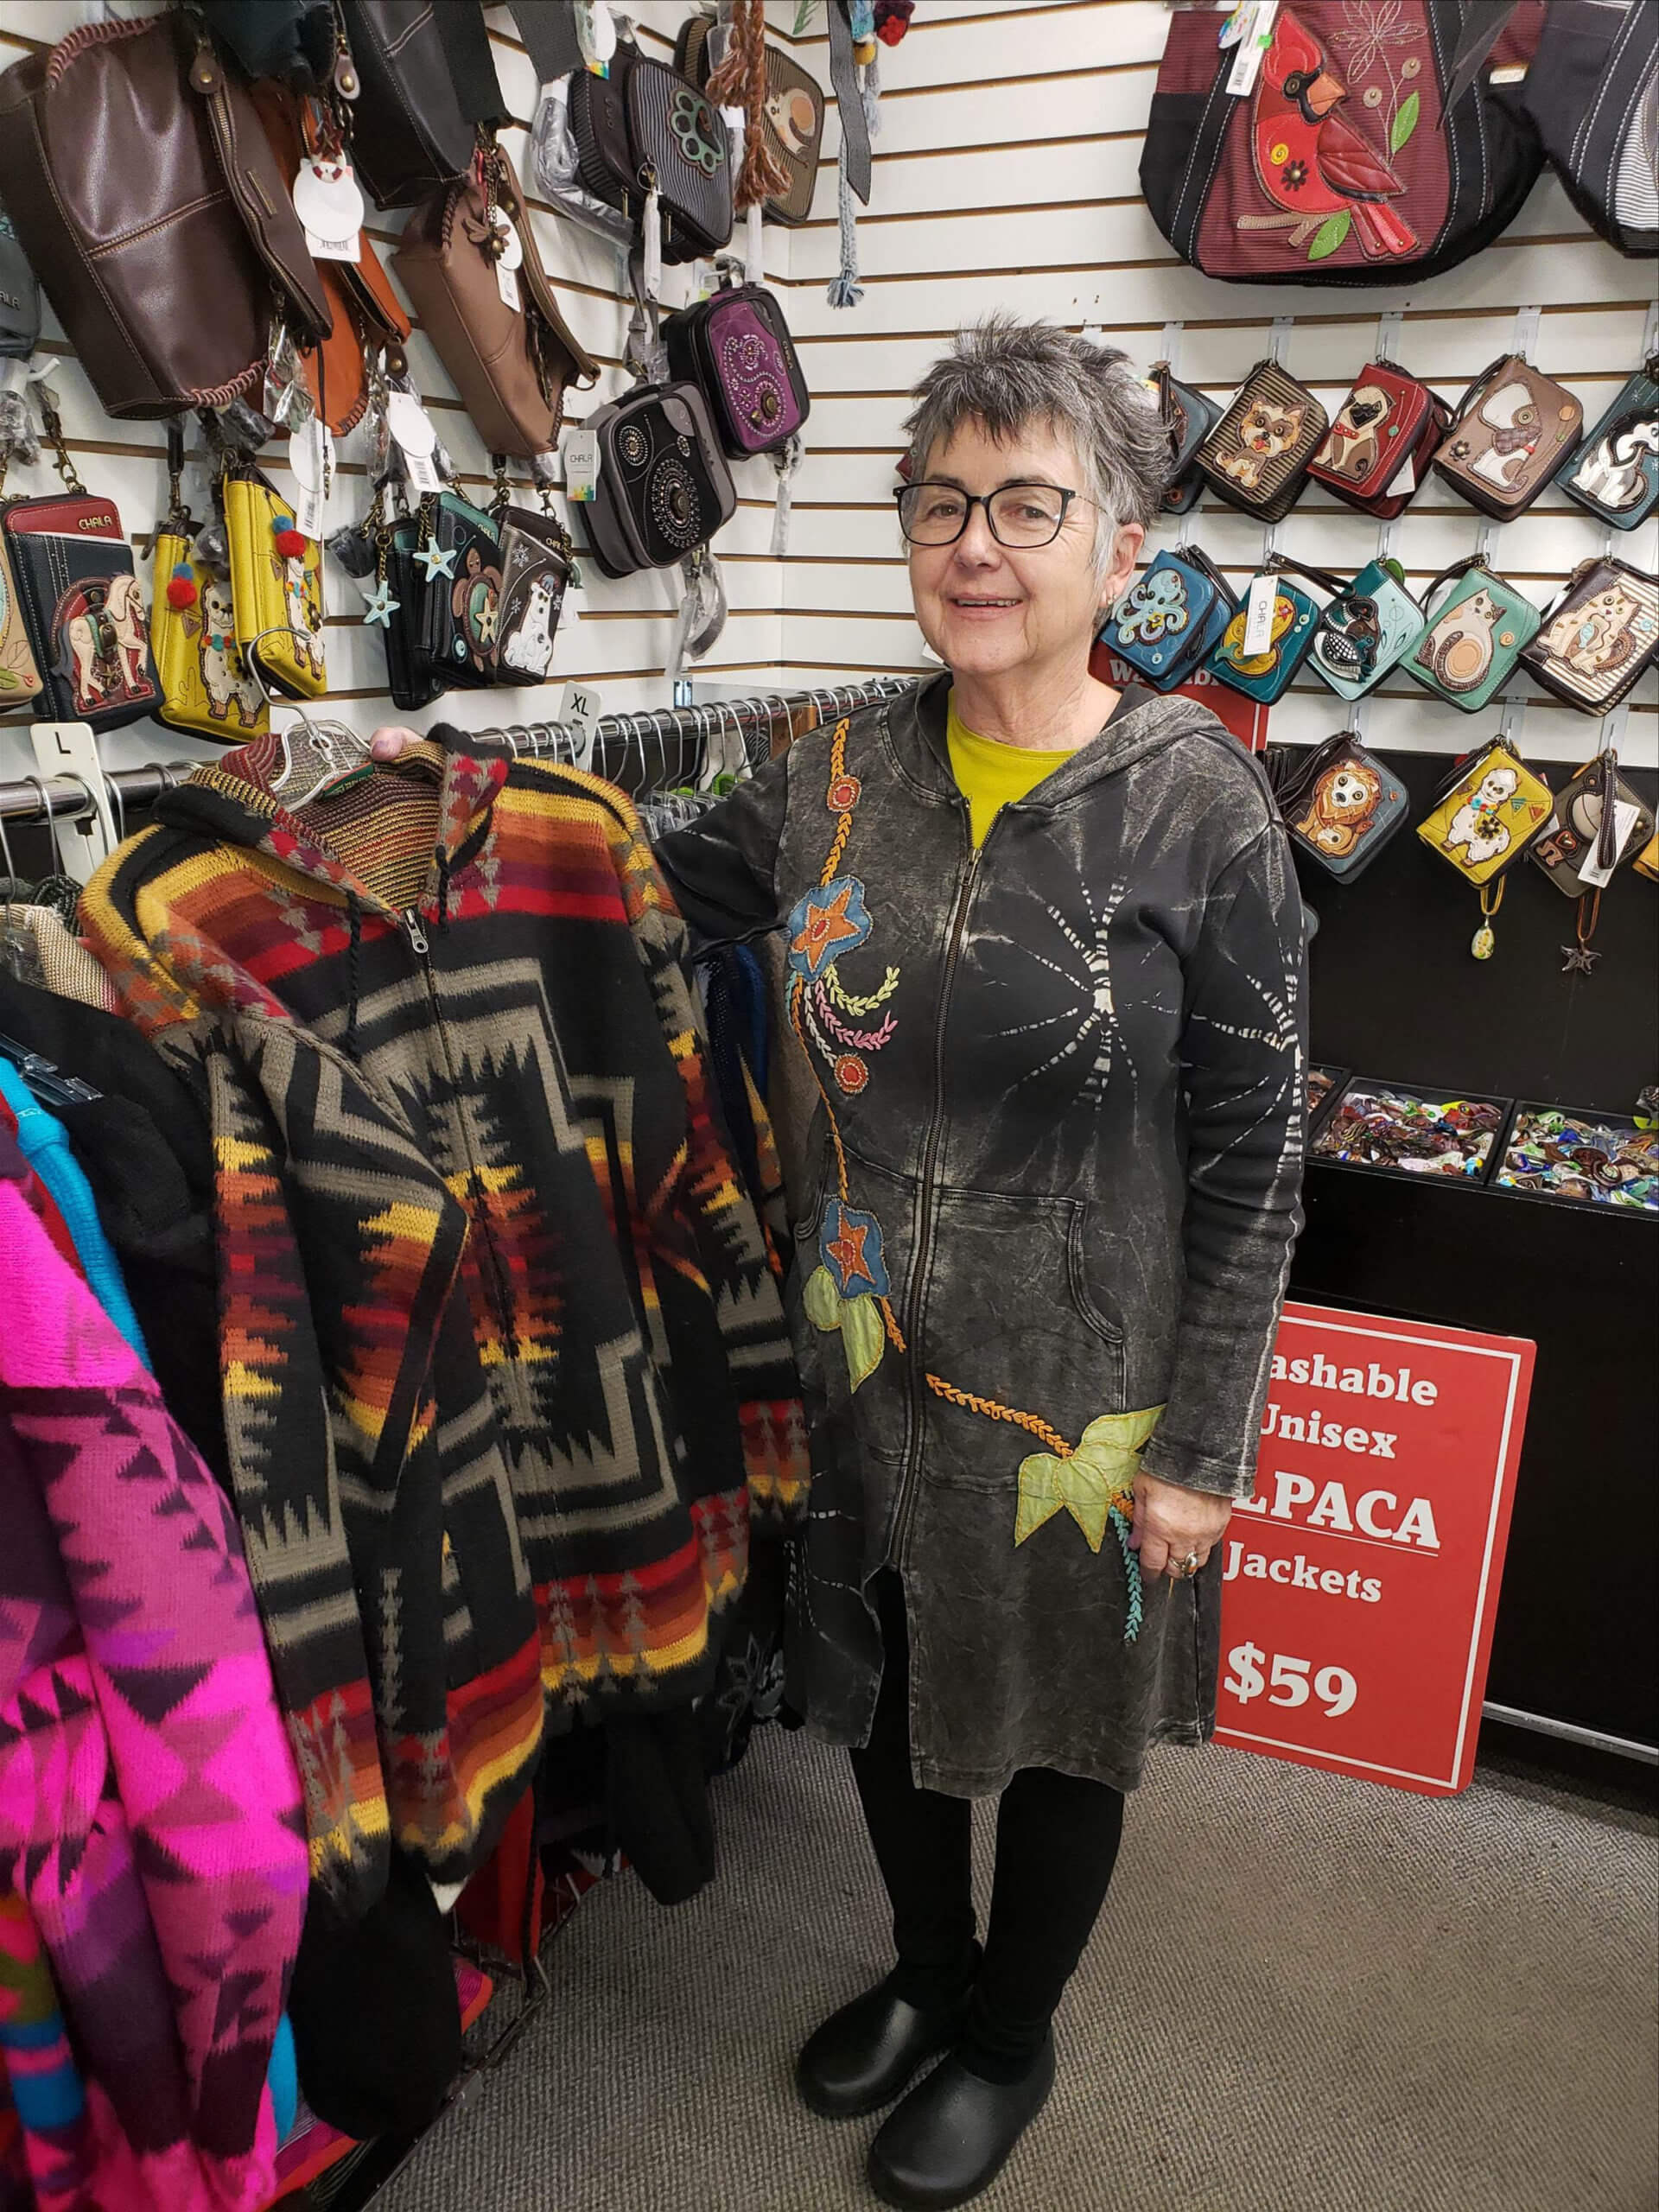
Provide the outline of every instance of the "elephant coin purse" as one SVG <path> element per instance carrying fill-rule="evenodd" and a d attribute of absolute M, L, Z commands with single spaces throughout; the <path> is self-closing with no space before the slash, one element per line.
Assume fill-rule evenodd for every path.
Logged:
<path fill-rule="evenodd" d="M 1510 519 L 1533 503 L 1580 438 L 1583 409 L 1566 387 L 1542 375 L 1516 354 L 1495 362 L 1468 389 L 1433 464 L 1436 473 L 1472 505 L 1499 520 Z"/>
<path fill-rule="evenodd" d="M 1199 448 L 1220 419 L 1221 410 L 1203 392 L 1174 378 L 1166 362 L 1154 364 L 1147 381 L 1156 398 L 1170 442 L 1170 473 L 1161 504 L 1165 513 L 1181 514 L 1189 512 L 1200 498 L 1205 480 L 1196 464 Z"/>
<path fill-rule="evenodd" d="M 193 555 L 188 518 L 163 524 L 157 533 L 155 551 L 155 588 L 149 640 L 162 696 L 156 717 L 171 728 L 233 742 L 269 733 L 268 702 L 236 642 L 233 601 L 228 582 Z"/>
<path fill-rule="evenodd" d="M 1421 610 L 1404 585 L 1402 569 L 1394 561 L 1375 560 L 1325 607 L 1310 646 L 1310 664 L 1338 695 L 1352 702 L 1366 693 L 1417 644 L 1424 627 Z"/>
<path fill-rule="evenodd" d="M 1545 612 L 1539 631 L 1522 654 L 1522 664 L 1545 689 L 1586 714 L 1603 715 L 1620 705 L 1659 653 L 1659 580 L 1616 560 L 1596 558 L 1580 563 L 1555 605 Z"/>
<path fill-rule="evenodd" d="M 1312 598 L 1282 575 L 1275 575 L 1269 643 L 1263 652 L 1246 655 L 1244 641 L 1248 614 L 1248 596 L 1229 621 L 1208 665 L 1212 673 L 1230 687 L 1268 705 L 1279 700 L 1310 649 L 1321 612 Z"/>
<path fill-rule="evenodd" d="M 1465 713 L 1482 709 L 1510 677 L 1522 652 L 1540 627 L 1540 613 L 1525 596 L 1474 559 L 1454 566 L 1433 581 L 1424 598 L 1426 611 L 1443 586 L 1451 586 L 1433 613 L 1425 612 L 1423 634 L 1404 660 L 1404 671 L 1412 678 Z"/>
<path fill-rule="evenodd" d="M 1345 504 L 1385 520 L 1398 517 L 1425 479 L 1452 416 L 1450 404 L 1424 384 L 1390 363 L 1373 361 L 1366 365 L 1332 422 L 1330 429 L 1309 466 L 1309 475 Z"/>
<path fill-rule="evenodd" d="M 1475 886 L 1484 885 L 1518 860 L 1549 819 L 1555 802 L 1548 787 L 1529 770 L 1512 747 L 1499 741 L 1458 763 L 1451 787 L 1443 791 L 1433 812 L 1416 828 L 1419 837 Z"/>
<path fill-rule="evenodd" d="M 147 614 L 128 541 L 114 502 L 77 488 L 67 493 L 15 500 L 0 511 L 0 524 L 29 647 L 41 682 L 33 703 L 38 719 L 87 723 L 94 730 L 112 728 L 154 713 L 162 702 L 149 643 Z"/>
<path fill-rule="evenodd" d="M 1404 823 L 1409 807 L 1403 785 L 1350 733 L 1344 731 L 1333 735 L 1310 754 L 1278 755 L 1270 766 L 1274 788 L 1293 842 L 1340 882 L 1351 881 L 1363 871 Z"/>
<path fill-rule="evenodd" d="M 226 474 L 220 486 L 232 582 L 237 644 L 270 690 L 289 698 L 315 699 L 327 691 L 321 546 L 297 531 L 293 508 L 254 470 Z"/>
<path fill-rule="evenodd" d="M 1173 551 L 1160 551 L 1124 598 L 1118 603 L 1098 634 L 1101 642 L 1158 691 L 1170 691 L 1193 674 L 1215 650 L 1236 610 L 1236 601 L 1221 574 L 1198 549 L 1185 545 Z"/>
<path fill-rule="evenodd" d="M 1628 380 L 1611 408 L 1602 416 L 1559 479 L 1560 487 L 1571 498 L 1613 528 L 1628 531 L 1647 520 L 1659 505 L 1659 356 L 1656 356 Z"/>
<path fill-rule="evenodd" d="M 1638 854 L 1655 833 L 1655 813 L 1617 773 L 1616 758 L 1607 753 L 1585 765 L 1555 798 L 1551 815 L 1529 850 L 1529 856 L 1565 895 L 1576 899 L 1596 886 L 1584 878 L 1584 868 L 1599 859 L 1611 869 Z M 1610 789 L 1615 803 L 1610 852 L 1599 849 L 1606 797 Z"/>
<path fill-rule="evenodd" d="M 1217 424 L 1199 448 L 1198 466 L 1207 481 L 1224 500 L 1265 522 L 1283 519 L 1306 486 L 1307 466 L 1325 438 L 1330 423 L 1322 405 L 1309 390 L 1269 358 L 1255 364 Z"/>

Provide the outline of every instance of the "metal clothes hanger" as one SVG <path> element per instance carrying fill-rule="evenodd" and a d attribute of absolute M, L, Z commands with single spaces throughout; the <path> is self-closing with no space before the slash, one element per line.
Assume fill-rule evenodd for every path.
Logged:
<path fill-rule="evenodd" d="M 305 702 L 283 698 L 280 703 L 294 708 L 296 722 L 276 732 L 281 749 L 280 764 L 269 788 L 289 812 L 297 812 L 349 776 L 355 776 L 370 760 L 369 745 L 353 728 L 339 720 L 315 720 L 307 712 Z M 262 693 L 267 709 L 276 702 L 258 664 L 257 646 L 271 636 L 297 637 L 302 634 L 291 625 L 276 625 L 260 632 L 241 649 L 242 658 Z"/>

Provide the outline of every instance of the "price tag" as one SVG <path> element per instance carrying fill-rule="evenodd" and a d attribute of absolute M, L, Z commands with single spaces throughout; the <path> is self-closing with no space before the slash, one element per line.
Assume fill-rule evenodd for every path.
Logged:
<path fill-rule="evenodd" d="M 442 485 L 433 459 L 437 442 L 436 431 L 417 396 L 395 390 L 387 395 L 386 410 L 391 435 L 398 447 L 409 486 L 421 493 L 440 492 Z"/>
<path fill-rule="evenodd" d="M 1253 577 L 1248 590 L 1245 626 L 1241 655 L 1247 658 L 1266 654 L 1271 648 L 1273 616 L 1278 586 L 1276 575 L 1262 573 Z"/>
<path fill-rule="evenodd" d="M 1624 851 L 1640 817 L 1640 809 L 1634 804 L 1616 799 L 1614 806 L 1615 853 L 1614 866 Z M 1602 888 L 1611 878 L 1612 867 L 1603 868 L 1598 864 L 1593 846 L 1579 866 L 1580 881 L 1593 889 Z"/>
<path fill-rule="evenodd" d="M 604 78 L 608 75 L 608 65 L 617 48 L 618 37 L 614 19 L 606 0 L 576 0 L 575 22 L 578 42 L 588 70 Z"/>
<path fill-rule="evenodd" d="M 334 441 L 326 424 L 315 414 L 289 437 L 289 461 L 298 493 L 295 510 L 296 526 L 306 537 L 320 541 L 325 534 L 327 503 L 334 468 Z"/>
<path fill-rule="evenodd" d="M 1387 486 L 1385 496 L 1404 495 L 1408 496 L 1416 489 L 1416 474 L 1414 461 L 1408 455 L 1395 477 Z"/>
<path fill-rule="evenodd" d="M 1264 53 L 1272 41 L 1274 19 L 1277 11 L 1278 0 L 1255 0 L 1249 22 L 1243 27 L 1226 89 L 1230 96 L 1247 95 L 1254 90 Z"/>
<path fill-rule="evenodd" d="M 495 275 L 499 294 L 504 304 L 513 312 L 522 312 L 522 306 L 518 276 L 514 269 L 509 266 L 505 259 L 495 263 Z"/>
<path fill-rule="evenodd" d="M 642 288 L 647 299 L 657 300 L 660 295 L 662 277 L 662 230 L 659 193 L 654 186 L 646 194 L 642 219 L 643 246 Z"/>
<path fill-rule="evenodd" d="M 595 497 L 601 464 L 597 433 L 585 426 L 578 426 L 567 432 L 563 449 L 566 496 L 573 502 L 588 503 Z"/>
<path fill-rule="evenodd" d="M 296 210 L 304 230 L 306 245 L 313 257 L 354 263 L 360 262 L 360 232 L 366 206 L 348 161 L 316 156 L 302 162 L 291 191 Z"/>
<path fill-rule="evenodd" d="M 584 683 L 573 682 L 567 684 L 560 703 L 558 721 L 572 727 L 577 734 L 580 747 L 577 765 L 586 770 L 591 763 L 601 708 L 599 690 Z"/>

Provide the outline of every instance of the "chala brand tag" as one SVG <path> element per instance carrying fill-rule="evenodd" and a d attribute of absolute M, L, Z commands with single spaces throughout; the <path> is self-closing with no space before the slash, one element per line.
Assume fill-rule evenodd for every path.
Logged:
<path fill-rule="evenodd" d="M 599 441 L 596 432 L 585 426 L 577 426 L 568 433 L 564 446 L 565 485 L 568 498 L 575 502 L 590 502 L 595 498 L 600 468 Z"/>
<path fill-rule="evenodd" d="M 307 247 L 314 257 L 357 263 L 360 261 L 359 235 L 366 207 L 348 161 L 319 155 L 302 161 L 291 190 L 296 210 L 305 232 Z"/>
<path fill-rule="evenodd" d="M 1267 653 L 1271 644 L 1274 603 L 1278 588 L 1277 575 L 1270 573 L 1255 575 L 1249 586 L 1245 626 L 1242 650 L 1247 658 Z"/>
<path fill-rule="evenodd" d="M 437 444 L 436 430 L 418 397 L 413 394 L 395 391 L 388 393 L 386 409 L 389 429 L 403 458 L 405 475 L 411 488 L 420 493 L 436 493 L 442 487 L 433 458 Z"/>

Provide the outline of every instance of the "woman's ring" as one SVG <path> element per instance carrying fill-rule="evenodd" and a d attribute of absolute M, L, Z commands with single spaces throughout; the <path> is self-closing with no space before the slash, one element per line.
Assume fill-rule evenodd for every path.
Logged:
<path fill-rule="evenodd" d="M 1173 1572 L 1178 1579 L 1191 1579 L 1198 1572 L 1199 1560 L 1196 1550 L 1188 1552 L 1179 1561 L 1171 1561 Z"/>

